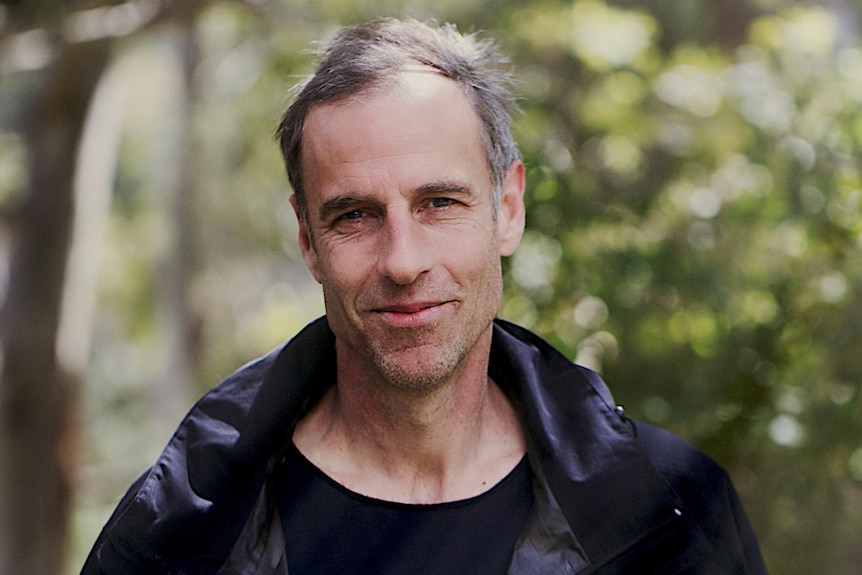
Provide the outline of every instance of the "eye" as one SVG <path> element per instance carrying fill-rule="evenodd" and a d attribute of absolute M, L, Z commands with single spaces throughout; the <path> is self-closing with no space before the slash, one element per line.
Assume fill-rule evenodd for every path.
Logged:
<path fill-rule="evenodd" d="M 361 210 L 357 209 L 353 209 L 341 215 L 338 219 L 343 220 L 357 220 L 362 218 L 366 214 Z"/>
<path fill-rule="evenodd" d="M 430 207 L 435 208 L 444 208 L 453 205 L 457 201 L 450 198 L 442 197 L 436 197 L 431 199 L 429 203 Z"/>

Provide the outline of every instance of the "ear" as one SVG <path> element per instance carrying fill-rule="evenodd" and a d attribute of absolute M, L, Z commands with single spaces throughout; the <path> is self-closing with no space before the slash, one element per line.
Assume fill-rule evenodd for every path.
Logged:
<path fill-rule="evenodd" d="M 299 231 L 298 236 L 298 243 L 304 260 L 313 277 L 320 283 L 321 281 L 320 276 L 318 255 L 314 246 L 313 240 L 308 228 L 307 223 L 300 213 L 296 196 L 292 194 L 290 201 L 297 219 Z"/>
<path fill-rule="evenodd" d="M 518 158 L 508 168 L 504 182 L 499 205 L 497 226 L 499 239 L 501 256 L 508 256 L 512 254 L 519 244 L 525 228 L 525 207 L 524 202 L 525 180 L 525 169 L 522 161 Z"/>

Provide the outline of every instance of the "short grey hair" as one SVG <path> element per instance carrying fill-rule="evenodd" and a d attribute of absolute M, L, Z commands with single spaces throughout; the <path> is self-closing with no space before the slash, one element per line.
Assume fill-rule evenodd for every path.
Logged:
<path fill-rule="evenodd" d="M 480 38 L 475 34 L 460 34 L 453 24 L 424 23 L 410 19 L 384 18 L 341 30 L 327 46 L 319 52 L 320 62 L 316 71 L 296 88 L 296 97 L 284 113 L 276 133 L 290 183 L 293 188 L 301 218 L 308 222 L 302 164 L 302 141 L 304 124 L 311 111 L 319 106 L 345 100 L 396 81 L 399 74 L 413 61 L 431 67 L 460 86 L 468 99 L 480 122 L 482 143 L 492 181 L 495 212 L 498 207 L 507 170 L 520 155 L 511 132 L 511 115 L 517 108 L 511 88 L 513 83 L 506 58 L 502 56 L 495 42 Z"/>

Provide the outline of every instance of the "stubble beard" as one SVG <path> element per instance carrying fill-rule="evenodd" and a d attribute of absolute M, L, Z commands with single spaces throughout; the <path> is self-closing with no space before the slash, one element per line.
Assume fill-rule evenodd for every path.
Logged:
<path fill-rule="evenodd" d="M 378 341 L 371 342 L 368 351 L 374 369 L 386 384 L 397 391 L 420 395 L 431 393 L 446 385 L 459 368 L 478 342 L 478 337 L 473 334 L 462 333 L 456 339 L 450 339 L 448 334 L 432 334 L 430 329 L 409 335 L 415 341 L 421 341 L 430 336 L 433 340 L 417 347 L 408 346 L 402 349 L 394 349 Z"/>
<path fill-rule="evenodd" d="M 330 325 L 336 333 L 336 338 L 343 346 L 339 355 L 339 368 L 369 383 L 376 380 L 381 388 L 418 396 L 428 394 L 445 385 L 474 347 L 481 334 L 476 332 L 476 327 L 453 333 L 439 325 L 399 330 L 377 327 L 371 330 L 349 327 L 353 322 L 336 320 L 341 314 L 334 315 L 330 311 Z"/>

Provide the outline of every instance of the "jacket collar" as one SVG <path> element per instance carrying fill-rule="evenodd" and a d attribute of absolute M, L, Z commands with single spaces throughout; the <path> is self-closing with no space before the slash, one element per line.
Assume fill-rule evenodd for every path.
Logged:
<path fill-rule="evenodd" d="M 491 377 L 511 395 L 521 411 L 531 451 L 531 461 L 547 485 L 591 567 L 598 567 L 629 549 L 650 534 L 680 518 L 685 507 L 638 445 L 632 424 L 614 404 L 610 392 L 597 374 L 572 363 L 538 336 L 518 326 L 498 320 L 495 328 L 491 359 Z"/>

